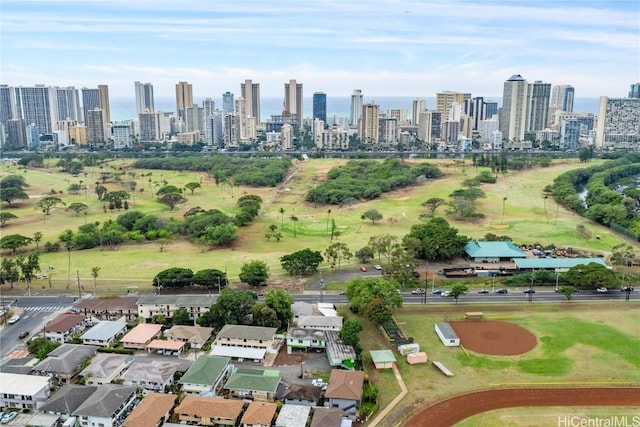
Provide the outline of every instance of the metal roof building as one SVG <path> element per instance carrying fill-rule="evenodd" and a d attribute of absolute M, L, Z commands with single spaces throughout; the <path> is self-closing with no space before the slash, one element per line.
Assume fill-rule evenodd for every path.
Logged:
<path fill-rule="evenodd" d="M 519 258 L 526 258 L 527 254 L 518 248 L 517 246 L 510 242 L 500 241 L 479 241 L 481 242 L 471 241 L 465 247 L 466 254 L 476 262 L 489 261 L 487 262 L 507 261 Z"/>
<path fill-rule="evenodd" d="M 514 261 L 518 270 L 552 270 L 556 272 L 562 272 L 578 265 L 587 265 L 591 263 L 595 263 L 610 268 L 601 258 L 528 258 L 526 259 L 516 259 Z"/>

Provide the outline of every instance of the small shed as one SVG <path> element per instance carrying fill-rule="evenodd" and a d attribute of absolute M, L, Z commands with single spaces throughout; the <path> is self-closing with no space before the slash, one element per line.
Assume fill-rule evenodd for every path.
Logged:
<path fill-rule="evenodd" d="M 449 323 L 435 323 L 435 330 L 438 336 L 442 342 L 444 346 L 460 346 L 460 340 L 454 330 Z"/>
<path fill-rule="evenodd" d="M 403 356 L 405 356 L 411 353 L 415 353 L 420 352 L 420 345 L 417 343 L 412 343 L 408 344 L 403 344 L 398 346 L 397 348 L 399 353 Z"/>
<path fill-rule="evenodd" d="M 416 352 L 418 353 L 413 353 L 407 354 L 407 363 L 411 365 L 425 363 L 427 362 L 427 354 L 424 352 Z"/>
<path fill-rule="evenodd" d="M 396 362 L 395 356 L 391 350 L 371 350 L 370 353 L 371 357 L 376 369 L 391 369 Z"/>

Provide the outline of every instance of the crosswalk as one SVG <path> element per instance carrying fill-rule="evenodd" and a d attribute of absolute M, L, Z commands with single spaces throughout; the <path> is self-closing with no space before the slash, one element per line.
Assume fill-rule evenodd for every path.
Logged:
<path fill-rule="evenodd" d="M 62 310 L 67 310 L 71 308 L 71 306 L 30 306 L 26 307 L 20 307 L 22 310 L 27 311 L 39 311 L 54 312 Z"/>

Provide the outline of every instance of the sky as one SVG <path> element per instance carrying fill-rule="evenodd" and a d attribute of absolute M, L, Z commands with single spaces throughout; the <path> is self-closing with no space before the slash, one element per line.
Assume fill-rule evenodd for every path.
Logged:
<path fill-rule="evenodd" d="M 528 80 L 575 86 L 576 97 L 627 96 L 630 84 L 640 81 L 640 2 L 635 0 L 613 1 L 493 1 L 339 0 L 335 1 L 197 0 L 2 0 L 0 7 L 0 83 L 15 86 L 45 85 L 87 87 L 108 84 L 111 96 L 134 96 L 134 81 L 153 83 L 155 96 L 175 96 L 175 83 L 186 80 L 193 85 L 194 98 L 217 97 L 226 90 L 237 94 L 245 78 L 260 84 L 261 96 L 284 97 L 284 83 L 293 78 L 304 85 L 305 98 L 320 90 L 330 96 L 348 96 L 357 88 L 374 95 L 430 97 L 444 90 L 469 92 L 476 96 L 501 95 L 504 81 L 516 73 Z"/>

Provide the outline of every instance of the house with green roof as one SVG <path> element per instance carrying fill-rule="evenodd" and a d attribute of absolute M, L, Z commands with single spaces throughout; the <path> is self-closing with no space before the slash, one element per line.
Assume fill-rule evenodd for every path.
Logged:
<path fill-rule="evenodd" d="M 281 381 L 280 370 L 267 370 L 259 369 L 237 368 L 223 387 L 225 391 L 230 399 L 238 399 L 271 402 L 275 401 L 278 388 Z"/>
<path fill-rule="evenodd" d="M 224 384 L 230 376 L 233 370 L 233 366 L 230 362 L 230 357 L 224 357 L 203 355 L 198 358 L 185 373 L 181 378 L 179 382 L 182 386 L 182 390 L 188 395 L 197 395 L 207 397 L 216 395 L 221 391 Z"/>
<path fill-rule="evenodd" d="M 509 262 L 522 258 L 527 258 L 527 254 L 511 242 L 503 241 L 471 241 L 466 244 L 465 249 L 466 255 L 475 262 L 482 262 L 495 263 L 503 261 Z"/>
<path fill-rule="evenodd" d="M 391 350 L 385 349 L 387 350 L 370 350 L 370 355 L 376 369 L 391 369 L 396 362 L 395 356 Z"/>

